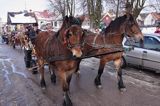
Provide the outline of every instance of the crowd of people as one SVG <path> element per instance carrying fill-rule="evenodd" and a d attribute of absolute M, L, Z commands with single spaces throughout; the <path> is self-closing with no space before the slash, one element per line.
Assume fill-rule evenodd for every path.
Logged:
<path fill-rule="evenodd" d="M 39 28 L 38 30 L 38 24 L 31 24 L 25 25 L 21 24 L 19 25 L 15 25 L 15 26 L 11 28 L 10 26 L 6 25 L 3 27 L 2 28 L 1 39 L 2 37 L 2 43 L 4 43 L 8 44 L 9 42 L 9 37 L 12 37 L 10 38 L 17 36 L 19 32 L 20 33 L 25 33 L 23 34 L 28 35 L 28 36 L 33 42 L 33 38 L 34 39 L 37 32 L 37 31 L 41 31 L 40 30 Z M 41 30 L 45 30 L 48 31 L 53 30 L 52 26 L 51 24 L 47 24 L 47 26 L 46 24 L 44 29 L 44 26 Z"/>

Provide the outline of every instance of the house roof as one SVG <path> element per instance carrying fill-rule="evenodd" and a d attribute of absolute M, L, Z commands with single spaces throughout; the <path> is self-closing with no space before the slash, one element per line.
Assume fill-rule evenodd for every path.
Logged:
<path fill-rule="evenodd" d="M 54 18 L 55 14 L 54 13 L 47 10 L 45 10 L 41 12 L 40 11 L 36 11 L 34 12 L 37 19 L 40 20 L 52 21 Z"/>
<path fill-rule="evenodd" d="M 7 17 L 7 24 L 13 24 L 11 25 L 16 24 L 33 24 L 37 23 L 36 19 L 33 14 L 31 14 L 27 12 L 8 12 Z"/>
<path fill-rule="evenodd" d="M 160 20 L 160 13 L 152 12 L 151 15 L 152 15 L 154 19 L 159 20 Z"/>
<path fill-rule="evenodd" d="M 107 14 L 102 15 L 102 16 L 101 20 L 103 20 L 107 17 L 112 18 L 110 19 L 114 19 L 115 18 L 115 14 L 110 12 L 105 13 Z"/>
<path fill-rule="evenodd" d="M 143 22 L 148 15 L 148 13 L 142 13 L 140 14 L 139 14 L 136 20 L 141 21 Z"/>

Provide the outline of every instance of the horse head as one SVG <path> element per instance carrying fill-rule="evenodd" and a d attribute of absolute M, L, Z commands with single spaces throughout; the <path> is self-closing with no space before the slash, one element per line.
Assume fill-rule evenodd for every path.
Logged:
<path fill-rule="evenodd" d="M 66 48 L 70 49 L 73 55 L 73 56 L 77 57 L 81 57 L 82 55 L 82 50 L 83 42 L 84 38 L 83 40 L 84 36 L 83 29 L 78 25 L 73 25 L 67 29 L 66 29 L 63 39 L 64 37 L 64 44 L 68 47 Z"/>
<path fill-rule="evenodd" d="M 142 39 L 143 41 L 143 35 L 137 22 L 133 16 L 132 14 L 127 14 L 123 16 L 127 19 L 125 21 L 124 33 L 130 37 L 133 37 L 137 39 L 135 40 L 141 40 Z"/>

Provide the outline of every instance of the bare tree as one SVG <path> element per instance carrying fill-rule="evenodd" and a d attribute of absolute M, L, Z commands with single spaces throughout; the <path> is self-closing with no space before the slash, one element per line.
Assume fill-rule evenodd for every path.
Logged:
<path fill-rule="evenodd" d="M 130 3 L 131 5 L 134 17 L 137 18 L 141 11 L 144 7 L 145 1 L 147 0 L 126 0 L 126 3 Z"/>
<path fill-rule="evenodd" d="M 75 13 L 75 0 L 48 0 L 49 4 L 50 4 L 51 10 L 52 10 L 63 17 L 66 15 L 74 15 Z"/>
<path fill-rule="evenodd" d="M 75 0 L 66 0 L 67 6 L 67 13 L 68 13 L 73 16 L 74 16 L 75 12 Z"/>
<path fill-rule="evenodd" d="M 49 8 L 59 15 L 62 15 L 63 18 L 66 14 L 66 5 L 65 0 L 48 0 L 49 4 L 51 8 Z"/>
<path fill-rule="evenodd" d="M 124 12 L 122 10 L 128 2 L 129 3 L 130 3 L 131 8 L 132 6 L 132 11 L 135 18 L 137 18 L 141 11 L 144 7 L 145 1 L 147 0 L 105 0 L 107 5 L 110 4 L 112 4 L 113 8 L 116 8 L 116 10 L 114 10 L 116 14 L 117 17 L 120 13 L 121 15 L 121 12 Z"/>
<path fill-rule="evenodd" d="M 84 9 L 85 9 L 86 6 L 87 8 L 87 12 L 90 19 L 91 27 L 95 28 L 99 26 L 100 21 L 102 12 L 102 0 L 83 0 L 82 2 L 83 6 L 82 4 L 83 8 Z M 82 10 L 84 11 L 86 10 L 84 10 Z"/>

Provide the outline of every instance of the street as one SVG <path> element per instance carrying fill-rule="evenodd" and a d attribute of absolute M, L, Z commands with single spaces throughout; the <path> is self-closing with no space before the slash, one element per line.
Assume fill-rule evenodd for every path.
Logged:
<path fill-rule="evenodd" d="M 94 84 L 94 79 L 97 74 L 98 65 L 100 60 L 95 58 L 91 58 L 89 59 L 84 59 L 81 64 L 80 70 L 81 72 L 79 78 L 75 73 L 73 76 L 71 81 L 70 92 L 72 102 L 74 106 L 160 106 L 160 74 L 156 74 L 152 72 L 147 72 L 137 69 L 130 67 L 123 69 L 123 77 L 126 87 L 127 91 L 122 93 L 118 90 L 117 84 L 116 73 L 113 66 L 112 62 L 111 62 L 105 66 L 105 70 L 102 76 L 102 89 L 96 88 Z M 45 78 L 47 86 L 46 90 L 42 90 L 39 83 L 39 74 L 33 75 L 30 71 L 25 68 L 24 59 L 24 55 L 23 51 L 19 48 L 14 49 L 10 46 L 5 44 L 0 44 L 0 106 L 61 106 L 63 99 L 63 94 L 59 80 L 57 76 L 57 84 L 53 85 L 50 80 L 50 76 L 47 65 L 45 68 L 46 69 L 45 74 Z"/>

